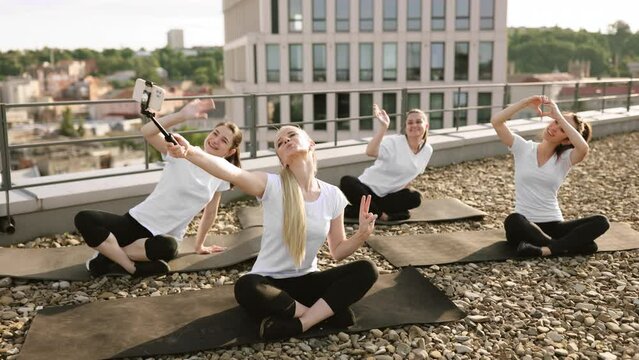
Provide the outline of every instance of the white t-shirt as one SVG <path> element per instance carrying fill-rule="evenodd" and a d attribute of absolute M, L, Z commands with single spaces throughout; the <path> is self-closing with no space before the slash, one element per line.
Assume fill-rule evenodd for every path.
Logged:
<path fill-rule="evenodd" d="M 264 209 L 263 214 L 263 233 L 260 251 L 251 272 L 265 276 L 276 278 L 298 277 L 317 270 L 317 253 L 326 240 L 330 227 L 330 222 L 341 214 L 348 202 L 339 188 L 335 186 L 319 180 L 320 194 L 317 200 L 310 202 L 305 202 L 306 224 L 307 230 L 305 257 L 300 267 L 297 268 L 283 239 L 283 198 L 281 176 L 269 173 L 265 190 L 261 199 Z"/>
<path fill-rule="evenodd" d="M 166 164 L 159 181 L 152 193 L 142 202 L 129 211 L 130 215 L 154 235 L 163 234 L 169 234 L 181 240 L 189 223 L 206 205 L 218 191 L 225 191 L 230 188 L 229 183 L 213 176 L 187 160 L 174 158 L 167 154 L 165 158 Z"/>
<path fill-rule="evenodd" d="M 563 221 L 563 217 L 558 202 L 557 193 L 571 167 L 570 155 L 573 149 L 565 150 L 559 158 L 555 154 L 540 168 L 537 163 L 537 150 L 539 143 L 532 141 L 527 141 L 515 133 L 513 143 L 510 149 L 514 156 L 515 176 L 515 212 L 523 215 L 529 220 L 536 223 L 542 222 Z"/>
<path fill-rule="evenodd" d="M 433 147 L 429 144 L 425 144 L 420 151 L 416 154 L 410 149 L 406 136 L 397 134 L 385 136 L 381 142 L 377 158 L 372 166 L 366 169 L 359 178 L 360 181 L 371 188 L 375 194 L 381 197 L 401 190 L 420 174 L 424 171 L 433 153 Z"/>

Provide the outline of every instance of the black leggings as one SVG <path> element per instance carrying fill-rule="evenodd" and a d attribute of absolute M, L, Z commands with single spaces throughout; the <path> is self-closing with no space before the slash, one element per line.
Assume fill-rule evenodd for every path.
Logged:
<path fill-rule="evenodd" d="M 258 320 L 271 315 L 279 315 L 293 317 L 295 309 L 295 300 L 310 308 L 320 298 L 325 300 L 334 313 L 339 313 L 363 297 L 379 277 L 375 264 L 367 260 L 359 260 L 323 271 L 314 272 L 298 277 L 277 279 L 256 274 L 247 274 L 238 279 L 234 287 L 236 300 L 252 316 Z"/>
<path fill-rule="evenodd" d="M 602 215 L 596 215 L 580 219 L 568 221 L 559 221 L 539 223 L 534 223 L 530 221 L 524 216 L 518 213 L 512 213 L 504 220 L 504 226 L 506 234 L 507 242 L 516 247 L 521 242 L 526 242 L 537 246 L 550 248 L 552 254 L 590 254 L 596 252 L 598 248 L 594 240 L 599 237 L 609 229 L 610 225 L 607 218 Z"/>
<path fill-rule="evenodd" d="M 96 210 L 84 210 L 75 215 L 74 221 L 76 227 L 89 247 L 96 247 L 106 240 L 109 234 L 113 233 L 120 247 L 124 247 L 129 245 L 139 239 L 153 237 L 152 233 L 133 218 L 128 212 L 124 215 L 117 215 L 102 211 Z"/>
<path fill-rule="evenodd" d="M 377 195 L 366 185 L 360 181 L 357 177 L 349 176 L 343 176 L 340 181 L 340 188 L 350 203 L 352 208 L 346 210 L 345 215 L 350 218 L 357 218 L 359 215 L 359 208 L 362 196 L 367 195 L 371 195 L 371 203 L 369 211 L 381 217 L 382 212 L 388 215 L 408 212 L 408 210 L 421 206 L 421 194 L 417 191 L 412 190 L 405 188 L 394 193 L 391 193 L 383 197 Z"/>

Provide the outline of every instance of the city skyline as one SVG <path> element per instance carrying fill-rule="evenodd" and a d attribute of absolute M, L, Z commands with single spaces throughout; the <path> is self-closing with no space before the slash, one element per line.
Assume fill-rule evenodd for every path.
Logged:
<path fill-rule="evenodd" d="M 18 35 L 0 37 L 0 51 L 31 49 L 40 49 L 45 47 L 70 49 L 87 48 L 99 50 L 107 48 L 126 48 L 150 50 L 166 46 L 166 33 L 172 29 L 183 29 L 185 47 L 204 46 L 222 46 L 224 42 L 222 0 L 185 0 L 178 2 L 168 0 L 144 1 L 104 0 L 87 3 L 80 0 L 62 0 L 52 4 L 45 0 L 26 0 L 20 1 L 0 0 L 0 7 L 4 10 L 0 16 L 0 33 Z M 618 20 L 628 23 L 634 33 L 639 30 L 639 13 L 627 11 L 632 5 L 631 0 L 610 0 L 604 8 L 599 0 L 536 0 L 532 8 L 531 2 L 520 0 L 510 0 L 508 4 L 508 27 L 545 27 L 557 26 L 578 30 L 582 28 L 591 32 L 606 32 L 608 26 Z M 31 25 L 25 26 L 25 14 L 28 14 Z M 57 23 L 50 19 L 58 19 Z"/>

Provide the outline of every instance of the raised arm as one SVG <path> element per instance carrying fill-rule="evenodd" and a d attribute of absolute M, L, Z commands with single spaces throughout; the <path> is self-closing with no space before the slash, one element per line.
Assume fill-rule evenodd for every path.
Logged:
<path fill-rule="evenodd" d="M 179 144 L 166 143 L 167 149 L 170 155 L 177 158 L 184 158 L 216 177 L 231 183 L 247 194 L 260 197 L 263 195 L 266 186 L 267 178 L 267 174 L 263 172 L 249 172 L 233 165 L 223 158 L 208 154 L 200 148 L 191 146 L 186 139 L 178 134 L 172 134 Z"/>
<path fill-rule="evenodd" d="M 331 220 L 329 232 L 327 238 L 330 252 L 332 256 L 336 261 L 340 261 L 348 257 L 360 247 L 367 240 L 374 230 L 374 226 L 377 216 L 369 212 L 371 199 L 371 195 L 363 196 L 360 204 L 359 223 L 359 228 L 351 237 L 347 239 L 345 233 L 343 220 L 344 216 L 343 212 L 336 218 Z"/>
<path fill-rule="evenodd" d="M 373 114 L 380 124 L 379 130 L 376 132 L 371 140 L 368 144 L 366 150 L 366 154 L 372 157 L 377 158 L 379 152 L 379 148 L 382 140 L 388 128 L 390 123 L 390 119 L 385 110 L 381 110 L 377 104 L 373 104 Z"/>
<path fill-rule="evenodd" d="M 198 227 L 195 246 L 195 252 L 199 254 L 208 254 L 222 251 L 226 248 L 215 245 L 209 246 L 203 246 L 207 235 L 216 218 L 221 197 L 221 192 L 216 192 L 210 202 L 206 205 Z"/>
<path fill-rule="evenodd" d="M 571 164 L 573 165 L 579 163 L 586 157 L 590 150 L 587 142 L 577 129 L 568 122 L 563 115 L 554 101 L 549 101 L 550 108 L 550 112 L 549 116 L 556 120 L 570 141 L 574 148 L 570 155 Z"/>
<path fill-rule="evenodd" d="M 156 120 L 166 129 L 172 127 L 187 120 L 194 119 L 207 119 L 207 112 L 215 107 L 213 100 L 209 99 L 205 100 L 195 99 L 187 104 L 179 111 L 162 117 Z M 157 150 L 163 154 L 167 154 L 167 143 L 157 127 L 152 121 L 148 121 L 141 129 L 141 131 L 147 141 Z"/>
<path fill-rule="evenodd" d="M 525 98 L 509 106 L 495 114 L 491 119 L 491 123 L 502 143 L 509 147 L 512 146 L 514 139 L 513 134 L 505 123 L 513 117 L 518 112 L 528 107 L 535 107 L 540 116 L 547 114 L 541 111 L 541 105 L 549 102 L 549 99 L 545 96 L 530 96 L 532 97 Z"/>

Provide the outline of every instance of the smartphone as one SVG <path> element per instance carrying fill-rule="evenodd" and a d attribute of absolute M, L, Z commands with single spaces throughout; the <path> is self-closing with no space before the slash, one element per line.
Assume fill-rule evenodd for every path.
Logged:
<path fill-rule="evenodd" d="M 146 109 L 158 111 L 160 110 L 165 96 L 165 91 L 160 87 L 156 85 L 149 81 L 143 80 L 145 79 L 138 78 L 135 83 L 132 98 L 139 103 Z"/>

